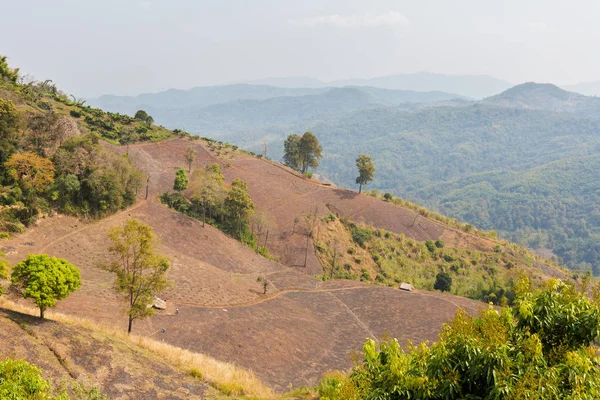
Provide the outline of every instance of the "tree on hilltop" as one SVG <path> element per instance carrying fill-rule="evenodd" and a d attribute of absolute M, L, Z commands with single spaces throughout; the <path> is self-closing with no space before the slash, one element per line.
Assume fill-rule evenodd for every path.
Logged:
<path fill-rule="evenodd" d="M 40 310 L 40 318 L 43 319 L 45 310 L 50 307 L 54 307 L 57 301 L 66 298 L 69 294 L 78 289 L 81 284 L 80 273 L 79 269 L 65 260 L 43 254 L 38 255 L 30 254 L 25 260 L 15 265 L 11 275 L 11 280 L 14 285 L 22 289 L 24 298 L 32 298 Z"/>
<path fill-rule="evenodd" d="M 289 135 L 284 142 L 284 154 L 283 159 L 285 164 L 292 168 L 304 173 L 310 168 L 315 168 L 319 166 L 319 161 L 322 157 L 321 153 L 322 149 L 316 136 L 310 132 L 305 132 L 301 137 L 296 134 Z"/>
<path fill-rule="evenodd" d="M 359 175 L 356 179 L 356 183 L 360 185 L 359 188 L 359 194 L 361 193 L 363 185 L 367 185 L 373 178 L 375 170 L 375 167 L 370 156 L 362 154 L 356 159 L 356 165 L 358 169 Z"/>
<path fill-rule="evenodd" d="M 128 301 L 128 334 L 132 329 L 132 324 L 135 319 L 142 319 L 153 315 L 154 311 L 152 307 L 153 297 L 158 293 L 168 288 L 170 284 L 165 278 L 170 266 L 170 261 L 166 256 L 156 253 L 158 242 L 151 227 L 135 219 L 128 219 L 124 226 L 111 229 L 108 235 L 113 244 L 109 248 L 109 253 L 116 257 L 113 261 L 99 267 L 116 275 L 115 284 L 115 290 L 122 295 Z"/>
<path fill-rule="evenodd" d="M 142 110 L 139 110 L 135 113 L 134 118 L 143 122 L 147 124 L 147 125 L 151 125 L 154 121 L 153 117 L 150 116 L 146 111 Z"/>

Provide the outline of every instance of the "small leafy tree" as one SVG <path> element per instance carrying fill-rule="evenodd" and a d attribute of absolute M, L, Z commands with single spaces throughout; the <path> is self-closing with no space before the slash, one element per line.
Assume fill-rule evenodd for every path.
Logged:
<path fill-rule="evenodd" d="M 194 171 L 190 187 L 190 199 L 197 212 L 202 214 L 203 226 L 204 226 L 208 212 L 210 218 L 221 213 L 224 200 L 226 194 L 222 184 L 222 175 L 206 170 L 198 170 Z"/>
<path fill-rule="evenodd" d="M 241 233 L 242 226 L 248 223 L 249 217 L 254 213 L 255 205 L 248 192 L 248 186 L 246 182 L 238 178 L 236 178 L 232 183 L 231 191 L 229 190 L 225 199 L 224 204 L 226 212 L 229 218 L 229 226 L 232 231 L 238 235 Z"/>
<path fill-rule="evenodd" d="M 375 171 L 375 167 L 370 156 L 364 154 L 360 154 L 356 161 L 356 165 L 358 169 L 359 174 L 356 179 L 356 183 L 360 185 L 359 188 L 359 193 L 363 192 L 362 191 L 362 186 L 367 184 L 373 180 L 374 173 Z"/>
<path fill-rule="evenodd" d="M 12 272 L 11 279 L 14 285 L 22 289 L 24 298 L 32 298 L 40 310 L 40 318 L 44 319 L 44 312 L 47 308 L 54 307 L 58 300 L 64 299 L 71 293 L 79 288 L 81 284 L 80 274 L 79 269 L 65 260 L 43 254 L 38 255 L 30 254 L 25 260 L 15 265 Z"/>
<path fill-rule="evenodd" d="M 305 173 L 309 167 L 314 168 L 318 167 L 321 157 L 322 147 L 321 147 L 317 138 L 313 133 L 309 132 L 305 132 L 300 140 L 299 145 L 299 149 L 301 161 L 301 172 Z"/>
<path fill-rule="evenodd" d="M 143 110 L 139 110 L 135 113 L 134 118 L 136 119 L 145 122 L 149 116 L 147 112 Z"/>
<path fill-rule="evenodd" d="M 165 256 L 155 253 L 159 243 L 152 231 L 151 227 L 135 219 L 128 219 L 124 226 L 111 229 L 108 235 L 113 244 L 109 248 L 109 252 L 116 257 L 113 261 L 100 267 L 115 274 L 115 290 L 122 295 L 128 302 L 127 314 L 128 318 L 128 334 L 132 329 L 132 324 L 135 319 L 142 319 L 153 315 L 154 310 L 150 307 L 155 294 L 165 290 L 170 284 L 165 278 L 170 265 L 170 260 Z"/>
<path fill-rule="evenodd" d="M 450 275 L 446 272 L 441 272 L 436 275 L 436 279 L 434 285 L 434 290 L 438 290 L 443 292 L 452 290 L 451 289 L 452 283 L 452 279 Z"/>
<path fill-rule="evenodd" d="M 180 192 L 186 190 L 188 186 L 189 180 L 186 172 L 184 169 L 180 169 L 176 171 L 176 177 L 175 177 L 173 189 L 178 192 Z"/>
<path fill-rule="evenodd" d="M 191 172 L 192 165 L 196 157 L 196 155 L 192 147 L 190 147 L 192 146 L 188 147 L 184 154 L 184 157 L 186 162 L 188 166 L 188 173 L 192 173 Z"/>
<path fill-rule="evenodd" d="M 284 143 L 284 154 L 283 158 L 284 164 L 294 169 L 299 170 L 301 169 L 301 165 L 302 163 L 300 153 L 300 143 L 301 137 L 296 134 L 292 134 L 287 137 Z"/>
<path fill-rule="evenodd" d="M 268 279 L 262 276 L 260 276 L 257 278 L 257 282 L 260 283 L 263 288 L 263 294 L 266 294 L 269 283 Z"/>

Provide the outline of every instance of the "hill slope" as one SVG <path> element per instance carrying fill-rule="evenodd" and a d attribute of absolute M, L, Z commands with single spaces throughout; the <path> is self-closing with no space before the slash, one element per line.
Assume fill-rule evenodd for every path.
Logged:
<path fill-rule="evenodd" d="M 552 84 L 541 84 L 530 82 L 515 86 L 497 95 L 486 98 L 482 102 L 487 104 L 491 104 L 503 107 L 514 107 L 518 108 L 548 110 L 558 112 L 568 112 L 590 117 L 600 117 L 600 99 L 566 91 Z"/>

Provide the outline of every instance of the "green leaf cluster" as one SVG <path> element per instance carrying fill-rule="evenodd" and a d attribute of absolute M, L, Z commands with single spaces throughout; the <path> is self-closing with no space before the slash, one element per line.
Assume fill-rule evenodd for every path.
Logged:
<path fill-rule="evenodd" d="M 24 298 L 31 298 L 40 309 L 40 317 L 44 319 L 44 311 L 48 308 L 54 307 L 58 300 L 62 300 L 80 287 L 81 282 L 79 269 L 65 260 L 43 254 L 38 255 L 34 254 L 29 254 L 27 258 L 13 267 L 11 277 L 11 281 L 18 287 L 22 289 Z"/>

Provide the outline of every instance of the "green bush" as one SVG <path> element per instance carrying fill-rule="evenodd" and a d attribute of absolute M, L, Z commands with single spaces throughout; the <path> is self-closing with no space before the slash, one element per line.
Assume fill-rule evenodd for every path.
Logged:
<path fill-rule="evenodd" d="M 378 344 L 370 338 L 363 347 L 363 360 L 354 367 L 349 375 L 338 374 L 325 376 L 319 386 L 319 395 L 330 400 L 390 399 L 495 399 L 504 400 L 513 399 L 590 400 L 600 398 L 600 363 L 595 348 L 588 347 L 598 335 L 600 324 L 600 309 L 583 294 L 576 291 L 573 287 L 556 280 L 550 280 L 542 291 L 532 292 L 526 279 L 519 281 L 519 294 L 513 308 L 506 307 L 500 311 L 492 307 L 482 310 L 476 318 L 459 309 L 453 321 L 443 327 L 438 342 L 431 345 L 411 346 L 408 352 L 403 350 L 397 340 L 385 340 Z"/>
<path fill-rule="evenodd" d="M 69 112 L 72 117 L 76 118 L 80 118 L 82 113 L 77 110 L 71 109 L 73 110 L 69 110 L 71 111 Z"/>
<path fill-rule="evenodd" d="M 435 253 L 436 249 L 436 247 L 433 241 L 432 240 L 428 240 L 425 242 L 425 246 L 426 246 L 430 253 Z"/>
<path fill-rule="evenodd" d="M 372 235 L 372 231 L 366 228 L 359 228 L 355 226 L 354 226 L 351 233 L 353 241 L 362 247 L 365 247 L 366 242 L 367 242 L 371 239 Z"/>

